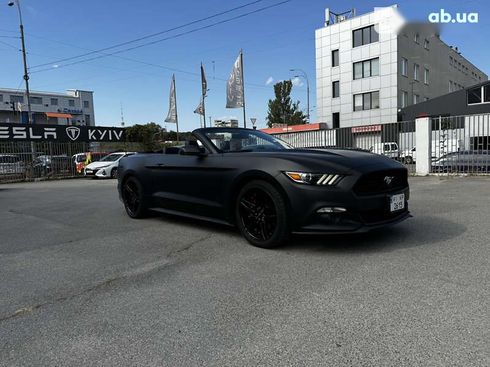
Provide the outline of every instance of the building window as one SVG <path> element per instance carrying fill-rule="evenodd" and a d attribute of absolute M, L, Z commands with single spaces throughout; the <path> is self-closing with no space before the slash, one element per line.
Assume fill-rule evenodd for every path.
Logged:
<path fill-rule="evenodd" d="M 75 105 L 75 101 L 71 99 L 67 101 L 69 102 L 68 103 L 69 107 L 74 107 Z"/>
<path fill-rule="evenodd" d="M 333 50 L 331 55 L 332 57 L 332 67 L 340 66 L 339 65 L 339 50 L 337 49 L 338 50 Z"/>
<path fill-rule="evenodd" d="M 424 47 L 427 51 L 429 48 L 429 41 L 430 40 L 426 39 L 424 41 Z"/>
<path fill-rule="evenodd" d="M 419 79 L 419 66 L 418 64 L 414 64 L 414 70 L 413 77 L 415 81 L 418 81 Z"/>
<path fill-rule="evenodd" d="M 484 96 L 484 102 L 490 102 L 490 85 L 485 85 L 487 86 L 483 86 Z"/>
<path fill-rule="evenodd" d="M 407 59 L 402 57 L 401 68 L 401 72 L 402 76 L 403 76 L 407 77 L 408 73 L 408 61 Z"/>
<path fill-rule="evenodd" d="M 58 99 L 56 98 L 51 98 L 50 100 L 50 104 L 53 106 L 58 106 Z"/>
<path fill-rule="evenodd" d="M 89 126 L 91 122 L 91 118 L 90 118 L 91 116 L 89 115 L 85 115 L 85 125 Z"/>
<path fill-rule="evenodd" d="M 402 91 L 401 96 L 401 106 L 402 108 L 407 107 L 408 103 L 408 92 L 404 91 Z"/>
<path fill-rule="evenodd" d="M 367 60 L 359 62 L 354 63 L 354 68 L 353 66 L 354 73 L 353 79 L 358 79 L 365 78 L 373 76 L 378 76 L 379 74 L 379 58 L 374 58 L 376 59 Z"/>
<path fill-rule="evenodd" d="M 449 84 L 449 92 L 452 92 L 453 90 L 453 83 L 450 79 Z"/>
<path fill-rule="evenodd" d="M 83 107 L 85 108 L 89 108 L 89 101 L 83 101 Z"/>
<path fill-rule="evenodd" d="M 0 94 L 0 102 L 3 102 L 3 96 L 4 95 Z"/>
<path fill-rule="evenodd" d="M 372 43 L 380 41 L 379 40 L 379 35 L 375 28 L 376 28 L 374 24 L 370 26 L 354 30 L 353 33 L 353 47 L 356 47 Z"/>
<path fill-rule="evenodd" d="M 339 97 L 340 92 L 339 90 L 340 86 L 339 85 L 339 81 L 334 81 L 332 84 L 332 97 L 335 98 Z"/>
<path fill-rule="evenodd" d="M 420 39 L 419 33 L 415 33 L 414 36 L 414 42 L 418 44 L 419 44 L 419 37 Z"/>
<path fill-rule="evenodd" d="M 490 101 L 490 85 L 485 85 L 487 86 L 481 86 L 469 89 L 467 92 L 467 100 L 468 104 L 472 104 L 489 103 Z"/>
<path fill-rule="evenodd" d="M 415 104 L 419 103 L 420 98 L 419 95 L 415 94 L 413 96 L 413 104 Z"/>
<path fill-rule="evenodd" d="M 424 68 L 424 84 L 428 85 L 429 83 L 429 70 L 426 68 Z"/>
<path fill-rule="evenodd" d="M 10 95 L 10 102 L 19 103 L 24 103 L 24 96 L 16 95 Z"/>
<path fill-rule="evenodd" d="M 30 97 L 30 103 L 33 104 L 39 105 L 42 104 L 42 98 L 40 97 Z"/>
<path fill-rule="evenodd" d="M 354 111 L 377 109 L 379 108 L 379 91 L 374 91 L 376 92 L 371 92 L 359 94 L 354 95 Z"/>
<path fill-rule="evenodd" d="M 336 112 L 332 114 L 332 128 L 339 128 L 340 126 L 340 113 L 338 112 Z"/>
<path fill-rule="evenodd" d="M 429 99 L 430 98 L 426 97 L 425 96 L 424 101 L 429 101 Z"/>
<path fill-rule="evenodd" d="M 451 56 L 449 56 L 449 63 L 452 67 L 453 63 L 453 57 Z"/>

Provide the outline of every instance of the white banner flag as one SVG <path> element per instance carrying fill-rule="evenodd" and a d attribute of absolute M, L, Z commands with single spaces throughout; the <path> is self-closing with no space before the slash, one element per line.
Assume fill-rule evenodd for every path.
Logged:
<path fill-rule="evenodd" d="M 198 106 L 194 111 L 194 113 L 202 115 L 204 115 L 204 111 L 203 107 L 202 98 Z"/>
<path fill-rule="evenodd" d="M 170 89 L 169 104 L 169 109 L 167 117 L 164 122 L 168 122 L 177 123 L 177 109 L 176 96 L 175 79 L 175 75 L 173 75 Z"/>
<path fill-rule="evenodd" d="M 243 81 L 242 58 L 242 53 L 240 53 L 234 64 L 233 68 L 227 83 L 227 99 L 226 108 L 238 108 L 244 106 L 244 88 Z"/>

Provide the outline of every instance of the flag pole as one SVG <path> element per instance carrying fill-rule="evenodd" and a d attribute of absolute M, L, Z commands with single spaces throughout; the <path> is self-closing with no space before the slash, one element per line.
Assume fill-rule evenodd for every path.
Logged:
<path fill-rule="evenodd" d="M 175 77 L 175 73 L 173 76 L 174 89 L 175 101 L 175 110 L 176 124 L 177 142 L 179 142 L 179 133 L 178 118 L 177 105 L 176 88 Z"/>
<path fill-rule="evenodd" d="M 205 95 L 203 95 L 202 98 L 202 108 L 204 123 L 204 128 L 206 128 L 206 121 L 205 104 Z"/>
<path fill-rule="evenodd" d="M 246 116 L 245 97 L 245 89 L 244 78 L 243 59 L 243 51 L 241 48 L 240 53 L 240 60 L 241 68 L 242 88 L 242 92 L 243 110 L 244 128 L 246 128 Z"/>
<path fill-rule="evenodd" d="M 204 123 L 204 128 L 206 128 L 206 121 L 205 104 L 205 100 L 207 88 L 207 82 L 205 78 L 204 69 L 202 62 L 201 63 L 201 81 L 202 101 L 202 108 Z"/>

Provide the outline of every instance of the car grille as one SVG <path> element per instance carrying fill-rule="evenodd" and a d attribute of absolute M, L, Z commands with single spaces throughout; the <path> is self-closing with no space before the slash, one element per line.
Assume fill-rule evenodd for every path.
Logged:
<path fill-rule="evenodd" d="M 386 209 L 379 209 L 363 211 L 360 214 L 362 221 L 367 224 L 373 224 L 387 221 L 392 220 L 404 214 L 408 211 L 407 205 L 405 205 L 405 209 L 395 212 L 391 212 Z"/>
<path fill-rule="evenodd" d="M 358 180 L 354 187 L 354 192 L 359 195 L 369 195 L 393 192 L 408 187 L 408 171 L 403 168 L 401 169 L 397 169 L 377 171 L 365 174 Z"/>

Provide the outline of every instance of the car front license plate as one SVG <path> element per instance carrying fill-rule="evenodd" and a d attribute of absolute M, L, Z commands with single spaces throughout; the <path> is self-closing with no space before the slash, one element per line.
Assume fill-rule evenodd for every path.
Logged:
<path fill-rule="evenodd" d="M 398 211 L 404 209 L 405 205 L 405 195 L 403 194 L 399 194 L 395 195 L 392 195 L 390 198 L 390 211 L 393 212 Z"/>

